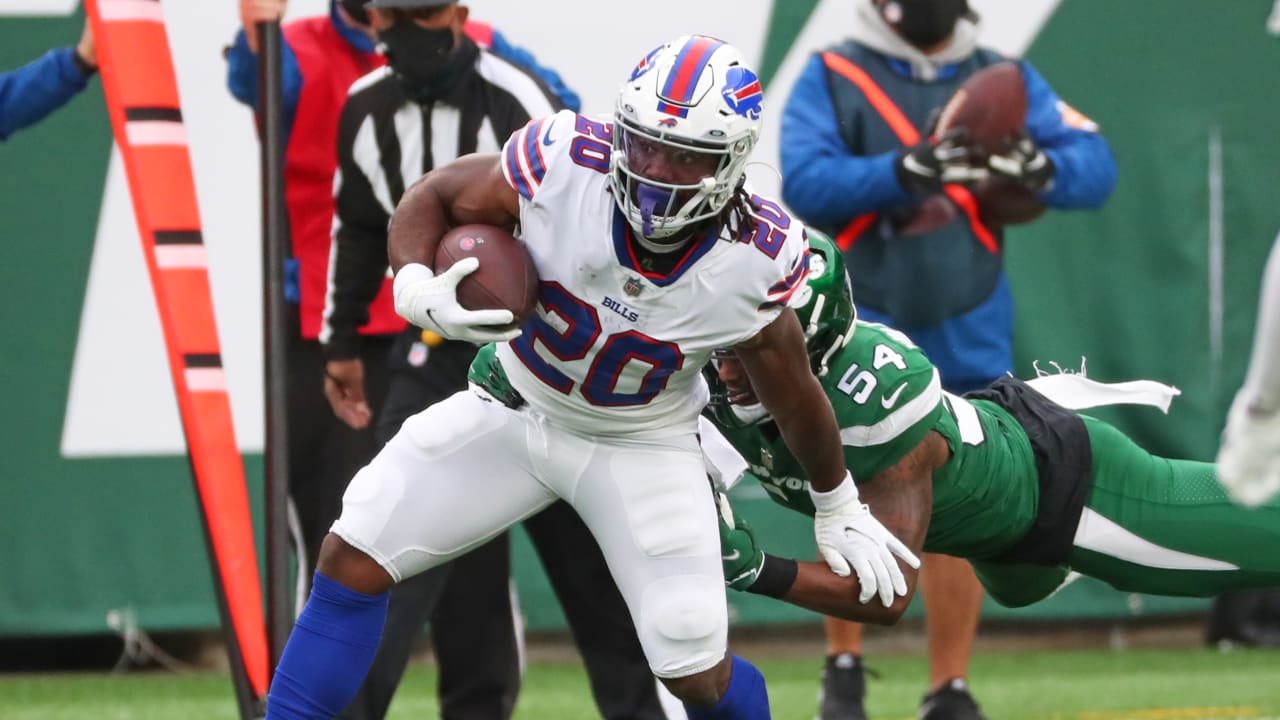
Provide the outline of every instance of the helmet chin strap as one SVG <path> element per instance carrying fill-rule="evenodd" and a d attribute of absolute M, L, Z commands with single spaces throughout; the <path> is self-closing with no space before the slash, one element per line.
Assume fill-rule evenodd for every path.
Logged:
<path fill-rule="evenodd" d="M 829 362 L 836 352 L 846 347 L 853 337 L 856 326 L 856 312 L 854 317 L 846 330 L 840 337 L 836 338 L 823 354 L 820 361 L 817 373 L 817 377 L 821 378 L 826 376 L 829 370 Z"/>
<path fill-rule="evenodd" d="M 763 405 L 759 403 L 748 405 L 738 405 L 732 404 L 729 406 L 731 411 L 738 420 L 746 425 L 755 425 L 769 419 L 770 415 Z"/>

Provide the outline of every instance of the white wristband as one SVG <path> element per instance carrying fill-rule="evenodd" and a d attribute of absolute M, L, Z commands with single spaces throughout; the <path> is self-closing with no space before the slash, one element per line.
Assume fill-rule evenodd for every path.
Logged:
<path fill-rule="evenodd" d="M 859 492 L 850 472 L 846 470 L 844 478 L 836 487 L 829 491 L 824 492 L 816 491 L 810 483 L 809 488 L 809 493 L 817 512 L 831 511 L 859 500 Z"/>
<path fill-rule="evenodd" d="M 410 284 L 420 281 L 432 279 L 435 276 L 433 271 L 426 266 L 418 263 L 410 263 L 405 265 L 395 274 L 393 282 L 393 296 L 399 296 L 403 288 Z"/>

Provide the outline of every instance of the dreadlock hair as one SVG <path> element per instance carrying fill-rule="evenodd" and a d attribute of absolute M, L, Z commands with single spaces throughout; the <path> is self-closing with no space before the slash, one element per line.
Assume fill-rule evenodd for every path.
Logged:
<path fill-rule="evenodd" d="M 749 196 L 745 189 L 745 174 L 739 181 L 732 195 L 721 210 L 712 220 L 724 227 L 730 228 L 733 241 L 738 242 L 746 242 L 746 229 L 755 223 L 750 219 L 753 212 Z"/>

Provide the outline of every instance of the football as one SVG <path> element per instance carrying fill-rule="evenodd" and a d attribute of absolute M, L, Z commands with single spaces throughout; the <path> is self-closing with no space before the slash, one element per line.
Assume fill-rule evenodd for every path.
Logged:
<path fill-rule="evenodd" d="M 1017 64 L 1012 62 L 1001 62 L 987 67 L 975 73 L 966 80 L 942 109 L 935 131 L 939 136 L 956 127 L 964 127 L 968 130 L 974 163 L 985 163 L 988 155 L 1010 151 L 1025 123 L 1028 104 L 1022 74 Z M 976 183 L 971 190 L 978 203 L 983 222 L 994 225 L 1014 225 L 1028 222 L 1040 216 L 1045 210 L 1044 202 L 1023 187 L 1006 179 L 993 178 Z"/>
<path fill-rule="evenodd" d="M 508 309 L 516 316 L 511 326 L 519 326 L 536 311 L 539 279 L 535 265 L 524 244 L 504 229 L 490 225 L 470 224 L 453 228 L 445 234 L 436 250 L 433 263 L 436 274 L 442 272 L 461 259 L 475 256 L 480 262 L 476 271 L 462 279 L 456 289 L 459 304 L 470 310 L 493 309 Z"/>
<path fill-rule="evenodd" d="M 1030 222 L 1045 212 L 1046 206 L 1042 200 L 1029 190 L 1022 186 L 1009 180 L 998 178 L 991 178 L 977 183 L 971 190 L 979 207 L 979 214 L 984 223 L 990 225 L 1016 225 Z"/>
<path fill-rule="evenodd" d="M 1011 148 L 1019 131 L 1024 127 L 1028 105 L 1022 73 L 1017 64 L 1010 62 L 1000 62 L 976 72 L 966 80 L 944 106 L 938 118 L 935 134 L 940 137 L 953 128 L 962 127 L 967 129 L 972 149 L 977 150 L 976 162 L 983 163 L 986 155 L 1004 152 Z"/>

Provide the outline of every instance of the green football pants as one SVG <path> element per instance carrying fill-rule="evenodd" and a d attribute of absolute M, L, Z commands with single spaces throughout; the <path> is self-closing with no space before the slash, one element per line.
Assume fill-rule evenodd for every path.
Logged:
<path fill-rule="evenodd" d="M 1235 589 L 1280 586 L 1280 498 L 1254 510 L 1233 504 L 1217 482 L 1212 463 L 1160 458 L 1148 453 L 1110 424 L 1085 416 L 1092 447 L 1094 483 L 1075 536 L 1067 566 L 1049 567 L 973 562 L 977 574 L 995 600 L 1009 606 L 1022 606 L 1049 596 L 1065 579 L 1069 569 L 1101 580 L 1123 591 L 1172 596 L 1211 596 Z"/>

